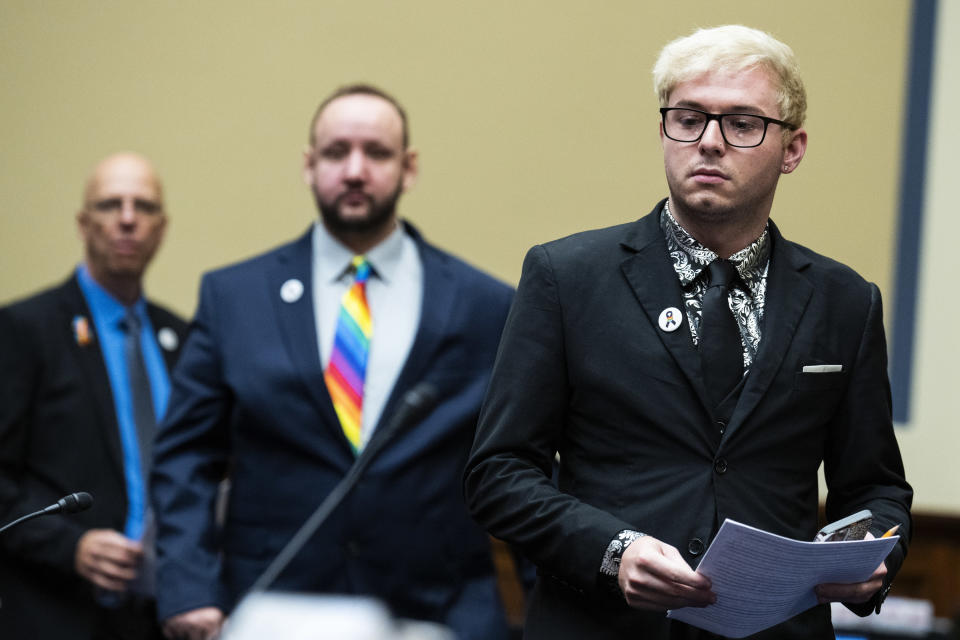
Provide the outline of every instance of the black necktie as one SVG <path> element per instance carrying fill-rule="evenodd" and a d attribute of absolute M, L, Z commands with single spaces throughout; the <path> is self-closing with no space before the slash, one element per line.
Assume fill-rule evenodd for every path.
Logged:
<path fill-rule="evenodd" d="M 716 408 L 736 386 L 743 374 L 743 356 L 740 332 L 729 306 L 728 298 L 730 287 L 737 277 L 736 269 L 730 261 L 716 258 L 708 267 L 709 285 L 703 296 L 700 329 L 700 350 L 707 391 Z"/>
<path fill-rule="evenodd" d="M 140 343 L 140 321 L 132 309 L 128 309 L 123 322 L 123 328 L 125 332 L 124 345 L 135 425 L 139 444 L 142 476 L 146 482 L 152 455 L 152 445 L 156 424 L 150 384 Z"/>

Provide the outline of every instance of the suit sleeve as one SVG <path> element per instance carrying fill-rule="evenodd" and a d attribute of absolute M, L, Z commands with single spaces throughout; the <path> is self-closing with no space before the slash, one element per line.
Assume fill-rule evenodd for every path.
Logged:
<path fill-rule="evenodd" d="M 157 521 L 157 597 L 158 617 L 162 620 L 181 612 L 204 606 L 226 607 L 221 585 L 218 539 L 214 511 L 219 486 L 227 471 L 228 447 L 228 419 L 231 408 L 231 396 L 222 378 L 220 353 L 217 338 L 217 307 L 214 287 L 207 276 L 202 283 L 198 310 L 182 353 L 172 375 L 171 394 L 168 410 L 155 442 L 153 471 L 151 478 L 151 498 Z"/>
<path fill-rule="evenodd" d="M 27 483 L 27 466 L 30 453 L 30 430 L 34 414 L 33 405 L 38 395 L 38 379 L 44 373 L 40 353 L 22 326 L 23 318 L 16 319 L 8 309 L 0 310 L 0 520 L 3 524 L 56 502 L 62 496 L 57 490 L 36 482 Z M 22 524 L 3 533 L 0 540 L 7 553 L 33 565 L 49 567 L 66 574 L 75 574 L 74 565 L 76 545 L 85 530 L 75 519 L 60 517 L 43 517 Z"/>
<path fill-rule="evenodd" d="M 518 289 L 506 323 L 464 479 L 465 498 L 473 516 L 494 535 L 515 545 L 545 573 L 581 591 L 599 590 L 599 570 L 605 549 L 618 532 L 632 525 L 560 491 L 551 477 L 556 453 L 560 447 L 571 390 L 568 386 L 563 315 L 560 291 L 546 248 L 534 247 L 526 257 Z"/>
<path fill-rule="evenodd" d="M 900 524 L 898 544 L 886 559 L 888 577 L 884 586 L 888 585 L 903 562 L 911 534 L 910 508 L 912 500 L 912 489 L 906 481 L 902 462 L 892 423 L 890 386 L 887 375 L 886 343 L 882 321 L 882 305 L 879 290 L 871 283 L 869 308 L 846 396 L 830 428 L 823 468 L 827 485 L 826 514 L 828 520 L 835 520 L 861 509 L 870 509 L 875 517 L 871 533 L 878 537 L 896 524 Z M 864 616 L 872 611 L 882 597 L 879 593 L 872 602 L 848 607 Z"/>

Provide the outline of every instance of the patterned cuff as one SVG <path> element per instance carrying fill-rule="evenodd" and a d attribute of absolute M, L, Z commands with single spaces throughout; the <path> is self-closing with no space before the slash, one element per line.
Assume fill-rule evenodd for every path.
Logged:
<path fill-rule="evenodd" d="M 600 569 L 600 574 L 617 579 L 622 556 L 627 547 L 636 540 L 646 535 L 645 534 L 634 530 L 622 530 L 617 535 L 609 544 L 604 555 Z"/>

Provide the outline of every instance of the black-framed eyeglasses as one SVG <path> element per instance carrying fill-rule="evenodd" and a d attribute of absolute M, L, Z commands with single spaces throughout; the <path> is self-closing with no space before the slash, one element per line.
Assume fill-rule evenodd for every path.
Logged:
<path fill-rule="evenodd" d="M 664 133 L 668 138 L 680 142 L 694 142 L 700 140 L 711 120 L 718 120 L 723 139 L 730 146 L 742 148 L 756 147 L 762 144 L 769 124 L 776 124 L 792 130 L 798 127 L 787 122 L 764 116 L 753 114 L 730 113 L 716 114 L 695 109 L 676 107 L 660 108 Z"/>

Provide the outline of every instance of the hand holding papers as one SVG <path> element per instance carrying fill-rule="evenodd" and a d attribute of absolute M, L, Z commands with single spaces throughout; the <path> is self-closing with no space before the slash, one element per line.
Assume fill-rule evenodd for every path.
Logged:
<path fill-rule="evenodd" d="M 668 611 L 668 617 L 732 638 L 740 638 L 773 626 L 818 604 L 814 586 L 826 583 L 854 583 L 867 580 L 899 540 L 898 536 L 866 540 L 835 542 L 800 542 L 726 519 L 696 571 L 712 579 L 712 591 L 717 595 L 717 603 L 703 608 L 686 608 Z"/>

